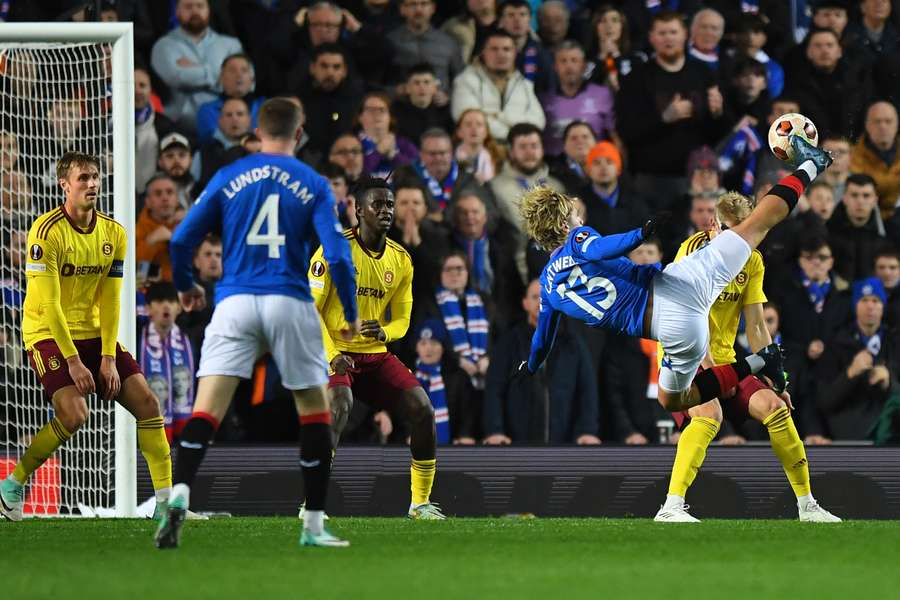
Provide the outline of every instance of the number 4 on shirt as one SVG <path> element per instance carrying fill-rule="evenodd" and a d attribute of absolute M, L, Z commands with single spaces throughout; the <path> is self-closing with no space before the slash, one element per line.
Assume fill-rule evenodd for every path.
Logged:
<path fill-rule="evenodd" d="M 279 194 L 270 194 L 266 198 L 251 226 L 246 239 L 247 245 L 268 245 L 268 258 L 280 259 L 280 246 L 285 245 L 285 236 L 279 233 Z M 263 234 L 259 232 L 265 222 L 267 233 Z"/>

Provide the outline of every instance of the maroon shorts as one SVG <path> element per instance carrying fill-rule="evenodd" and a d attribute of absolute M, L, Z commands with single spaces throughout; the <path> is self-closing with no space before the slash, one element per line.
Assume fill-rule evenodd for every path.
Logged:
<path fill-rule="evenodd" d="M 36 343 L 28 353 L 31 366 L 37 375 L 49 400 L 61 388 L 75 385 L 68 369 L 67 363 L 56 342 L 50 338 Z M 99 372 L 100 368 L 102 347 L 100 337 L 86 340 L 75 340 L 74 345 L 83 364 L 92 374 L 98 394 L 102 396 L 104 391 Z M 142 371 L 130 353 L 117 343 L 115 363 L 120 379 L 123 383 L 129 377 Z"/>
<path fill-rule="evenodd" d="M 768 384 L 758 378 L 754 375 L 750 375 L 739 382 L 734 395 L 720 400 L 724 417 L 733 424 L 738 425 L 750 418 L 749 409 L 750 398 L 758 391 L 771 388 Z M 679 430 L 684 428 L 690 420 L 689 411 L 680 411 L 672 414 Z"/>
<path fill-rule="evenodd" d="M 329 378 L 329 388 L 340 386 L 351 387 L 355 398 L 370 403 L 385 405 L 396 399 L 400 393 L 421 385 L 413 374 L 396 356 L 389 352 L 369 354 L 343 353 L 354 359 L 355 366 L 344 375 L 332 374 Z"/>

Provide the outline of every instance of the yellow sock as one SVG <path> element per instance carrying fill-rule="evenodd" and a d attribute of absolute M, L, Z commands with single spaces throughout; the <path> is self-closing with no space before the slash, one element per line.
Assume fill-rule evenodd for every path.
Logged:
<path fill-rule="evenodd" d="M 415 460 L 414 458 L 411 462 L 411 482 L 412 504 L 416 506 L 422 504 L 428 503 L 432 487 L 436 469 L 436 459 L 424 460 Z"/>
<path fill-rule="evenodd" d="M 716 420 L 703 417 L 692 418 L 688 425 L 682 432 L 678 442 L 675 460 L 673 465 L 668 494 L 684 497 L 688 489 L 693 482 L 700 467 L 705 459 L 707 448 L 718 433 L 720 425 Z"/>
<path fill-rule="evenodd" d="M 139 446 L 148 466 L 155 491 L 163 490 L 172 486 L 172 470 L 169 445 L 165 434 L 163 417 L 159 416 L 137 421 L 137 434 Z"/>
<path fill-rule="evenodd" d="M 12 474 L 14 479 L 20 484 L 24 484 L 31 475 L 35 471 L 62 445 L 73 435 L 66 430 L 58 418 L 56 416 L 35 435 L 30 445 L 15 467 Z"/>
<path fill-rule="evenodd" d="M 803 443 L 800 438 L 789 411 L 788 407 L 782 407 L 763 420 L 763 424 L 767 427 L 773 451 L 781 463 L 791 487 L 797 497 L 805 496 L 810 494 L 810 479 L 807 460 Z"/>

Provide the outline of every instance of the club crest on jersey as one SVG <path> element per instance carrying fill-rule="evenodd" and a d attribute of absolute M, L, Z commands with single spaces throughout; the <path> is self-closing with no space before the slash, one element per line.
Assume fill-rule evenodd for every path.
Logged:
<path fill-rule="evenodd" d="M 321 261 L 318 260 L 313 263 L 311 271 L 315 277 L 320 277 L 324 275 L 326 271 L 325 264 Z"/>
<path fill-rule="evenodd" d="M 55 356 L 49 358 L 48 362 L 48 366 L 51 370 L 55 370 L 59 369 L 60 365 L 60 363 L 59 359 Z"/>
<path fill-rule="evenodd" d="M 736 280 L 736 282 L 740 285 L 744 285 L 747 281 L 748 280 L 748 276 L 746 272 L 742 271 L 737 275 Z"/>
<path fill-rule="evenodd" d="M 384 280 L 385 284 L 389 285 L 393 282 L 394 276 L 393 272 L 389 270 L 387 270 L 384 274 Z"/>
<path fill-rule="evenodd" d="M 111 243 L 109 242 L 104 242 L 102 246 L 102 251 L 104 255 L 109 256 L 111 255 L 113 251 L 113 247 Z"/>
<path fill-rule="evenodd" d="M 32 260 L 40 260 L 43 255 L 43 251 L 40 245 L 37 244 L 33 244 L 30 249 L 30 256 Z"/>
<path fill-rule="evenodd" d="M 575 235 L 575 243 L 580 244 L 586 240 L 589 236 L 589 232 L 587 231 L 582 231 Z"/>

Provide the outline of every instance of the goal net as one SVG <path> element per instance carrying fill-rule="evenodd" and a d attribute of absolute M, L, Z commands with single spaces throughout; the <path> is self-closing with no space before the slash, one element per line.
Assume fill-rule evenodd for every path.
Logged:
<path fill-rule="evenodd" d="M 123 222 L 130 234 L 133 230 L 133 192 L 127 197 L 132 206 L 129 216 L 113 203 L 127 170 L 114 155 L 128 149 L 120 147 L 123 132 L 115 132 L 113 72 L 132 65 L 113 64 L 115 39 L 59 41 L 52 33 L 45 40 L 33 39 L 0 42 L 0 228 L 3 244 L 0 259 L 3 299 L 0 321 L 2 396 L 0 408 L 0 477 L 6 477 L 39 429 L 53 416 L 53 410 L 29 364 L 22 342 L 20 323 L 26 283 L 24 269 L 29 228 L 36 217 L 60 205 L 63 197 L 55 175 L 57 159 L 68 150 L 83 151 L 100 157 L 102 178 L 98 208 Z M 116 411 L 115 404 L 91 395 L 88 399 L 90 414 L 86 424 L 33 475 L 26 489 L 26 515 L 115 515 L 117 478 L 127 482 L 128 473 L 116 473 L 119 462 L 126 469 L 134 463 L 134 442 L 118 449 L 131 457 L 117 457 L 117 438 L 128 441 L 117 428 L 134 427 Z M 134 330 L 133 274 L 123 293 L 120 339 L 128 346 L 129 329 Z M 129 97 L 125 108 L 133 120 L 133 104 Z M 119 514 L 130 514 L 119 497 Z M 72 32 L 65 25 L 50 24 L 46 26 Z"/>

